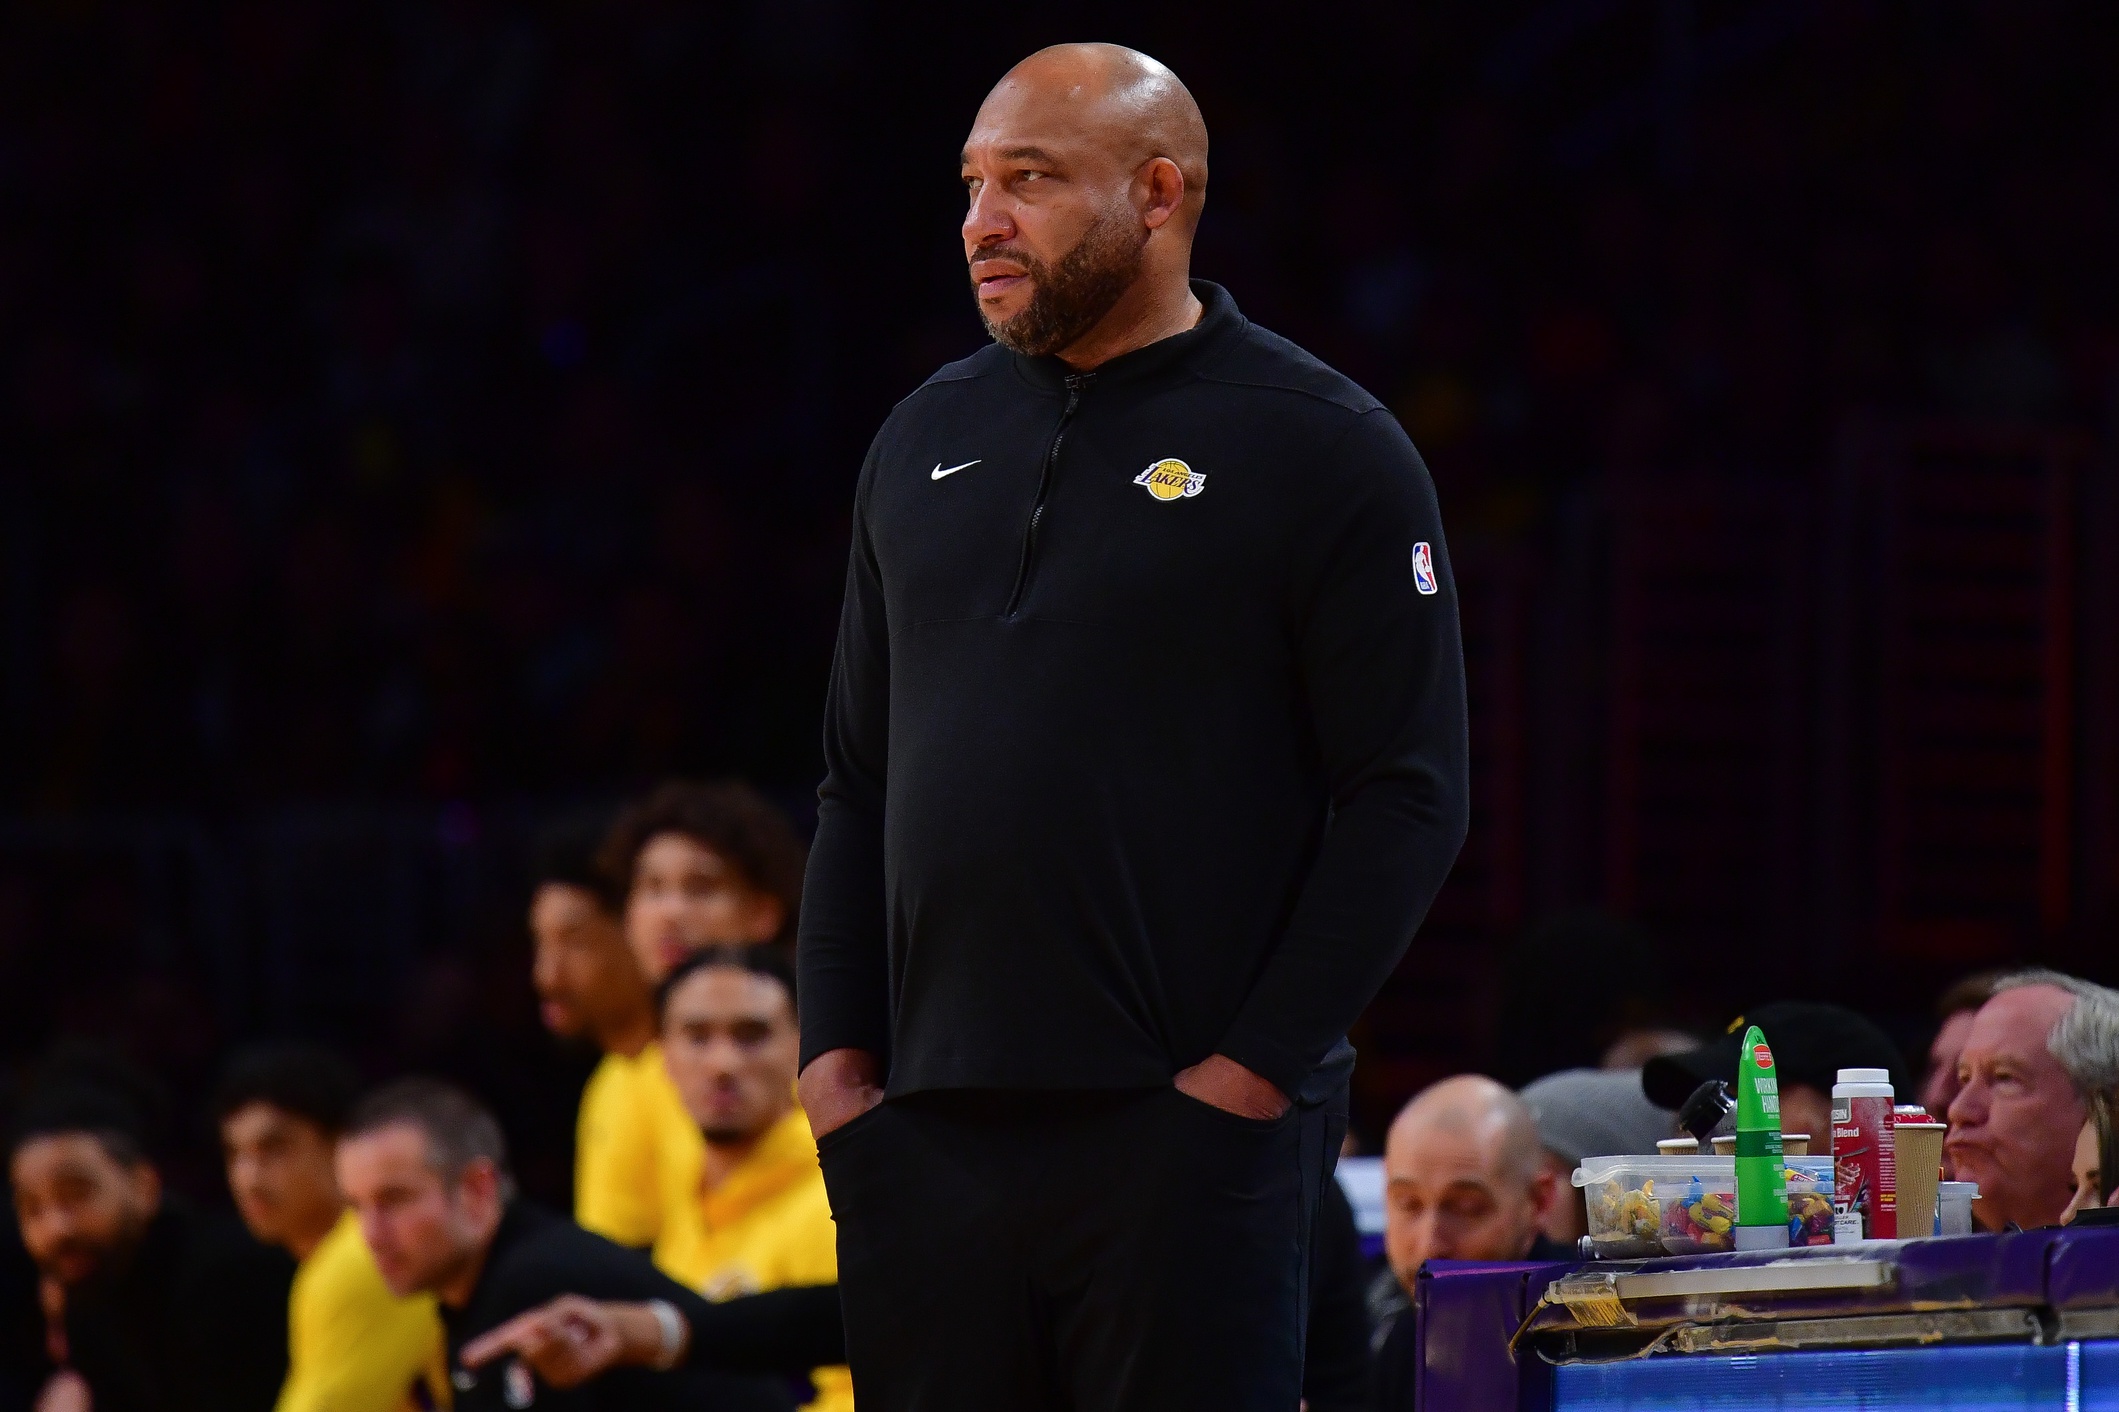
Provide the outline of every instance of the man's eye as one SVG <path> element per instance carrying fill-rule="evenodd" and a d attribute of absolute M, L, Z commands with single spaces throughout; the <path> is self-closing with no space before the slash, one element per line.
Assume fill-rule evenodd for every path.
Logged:
<path fill-rule="evenodd" d="M 1027 170 L 1019 173 L 1019 180 L 1023 182 L 1028 182 L 1042 177 L 1046 174 L 1036 171 Z"/>

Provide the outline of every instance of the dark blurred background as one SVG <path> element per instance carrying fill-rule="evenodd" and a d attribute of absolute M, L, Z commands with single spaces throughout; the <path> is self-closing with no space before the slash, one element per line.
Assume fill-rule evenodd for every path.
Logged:
<path fill-rule="evenodd" d="M 2119 83 L 2119 11 L 2103 3 L 1729 0 L 1078 5 L 1062 23 L 1019 10 L 794 0 L 772 5 L 20 1 L 0 14 L 0 1063 L 15 1074 L 61 1035 L 102 1037 L 154 1068 L 188 1115 L 229 1043 L 264 1034 L 332 1038 L 378 1075 L 417 1065 L 469 1078 L 502 1108 L 536 1191 L 563 1194 L 577 1057 L 538 1032 L 525 974 L 523 849 L 541 819 L 674 773 L 746 775 L 807 819 L 853 478 L 868 436 L 895 399 L 982 339 L 964 286 L 954 154 L 982 93 L 1014 58 L 1056 39 L 1114 38 L 1168 60 L 1199 96 L 1213 132 L 1213 182 L 1196 270 L 1390 403 L 1433 466 L 1463 590 L 1477 797 L 1471 843 L 1419 942 L 1358 1035 L 1366 1121 L 1430 1076 L 1475 1065 L 1518 1079 L 1591 1052 L 1619 1018 L 1710 1025 L 1775 994 L 1851 1000 L 1915 1043 L 1934 988 L 1961 970 L 2038 958 L 2119 980 Z M 192 1183 L 214 1185 L 202 1128 L 180 1127 Z"/>

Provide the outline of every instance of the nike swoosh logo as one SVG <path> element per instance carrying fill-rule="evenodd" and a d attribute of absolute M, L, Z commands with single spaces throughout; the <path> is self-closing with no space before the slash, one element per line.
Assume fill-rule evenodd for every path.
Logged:
<path fill-rule="evenodd" d="M 974 459 L 945 469 L 938 463 L 931 473 L 931 480 L 940 480 L 961 470 L 980 463 L 980 459 Z"/>

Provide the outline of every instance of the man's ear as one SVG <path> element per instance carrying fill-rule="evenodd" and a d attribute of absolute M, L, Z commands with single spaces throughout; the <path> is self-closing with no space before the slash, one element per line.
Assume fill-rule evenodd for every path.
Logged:
<path fill-rule="evenodd" d="M 151 1219 L 159 1211 L 162 1195 L 162 1184 L 158 1170 L 151 1162 L 141 1161 L 133 1165 L 131 1176 L 134 1198 L 139 1210 Z"/>
<path fill-rule="evenodd" d="M 1135 183 L 1136 201 L 1140 208 L 1143 224 L 1151 230 L 1161 227 L 1174 217 L 1183 204 L 1186 188 L 1182 170 L 1168 157 L 1153 157 L 1143 164 L 1136 174 Z"/>
<path fill-rule="evenodd" d="M 482 1223 L 489 1218 L 496 1220 L 501 1204 L 501 1180 L 498 1170 L 488 1157 L 475 1157 L 467 1164 L 458 1180 L 460 1198 L 476 1220 Z"/>

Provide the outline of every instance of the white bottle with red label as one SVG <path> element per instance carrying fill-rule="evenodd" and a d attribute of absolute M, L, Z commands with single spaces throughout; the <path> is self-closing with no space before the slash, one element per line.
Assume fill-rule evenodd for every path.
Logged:
<path fill-rule="evenodd" d="M 1894 1093 L 1887 1070 L 1879 1068 L 1842 1068 L 1832 1093 L 1832 1151 L 1835 1181 L 1834 1203 L 1837 1213 L 1858 1215 L 1865 1239 L 1896 1239 L 1896 1175 L 1894 1129 Z"/>

